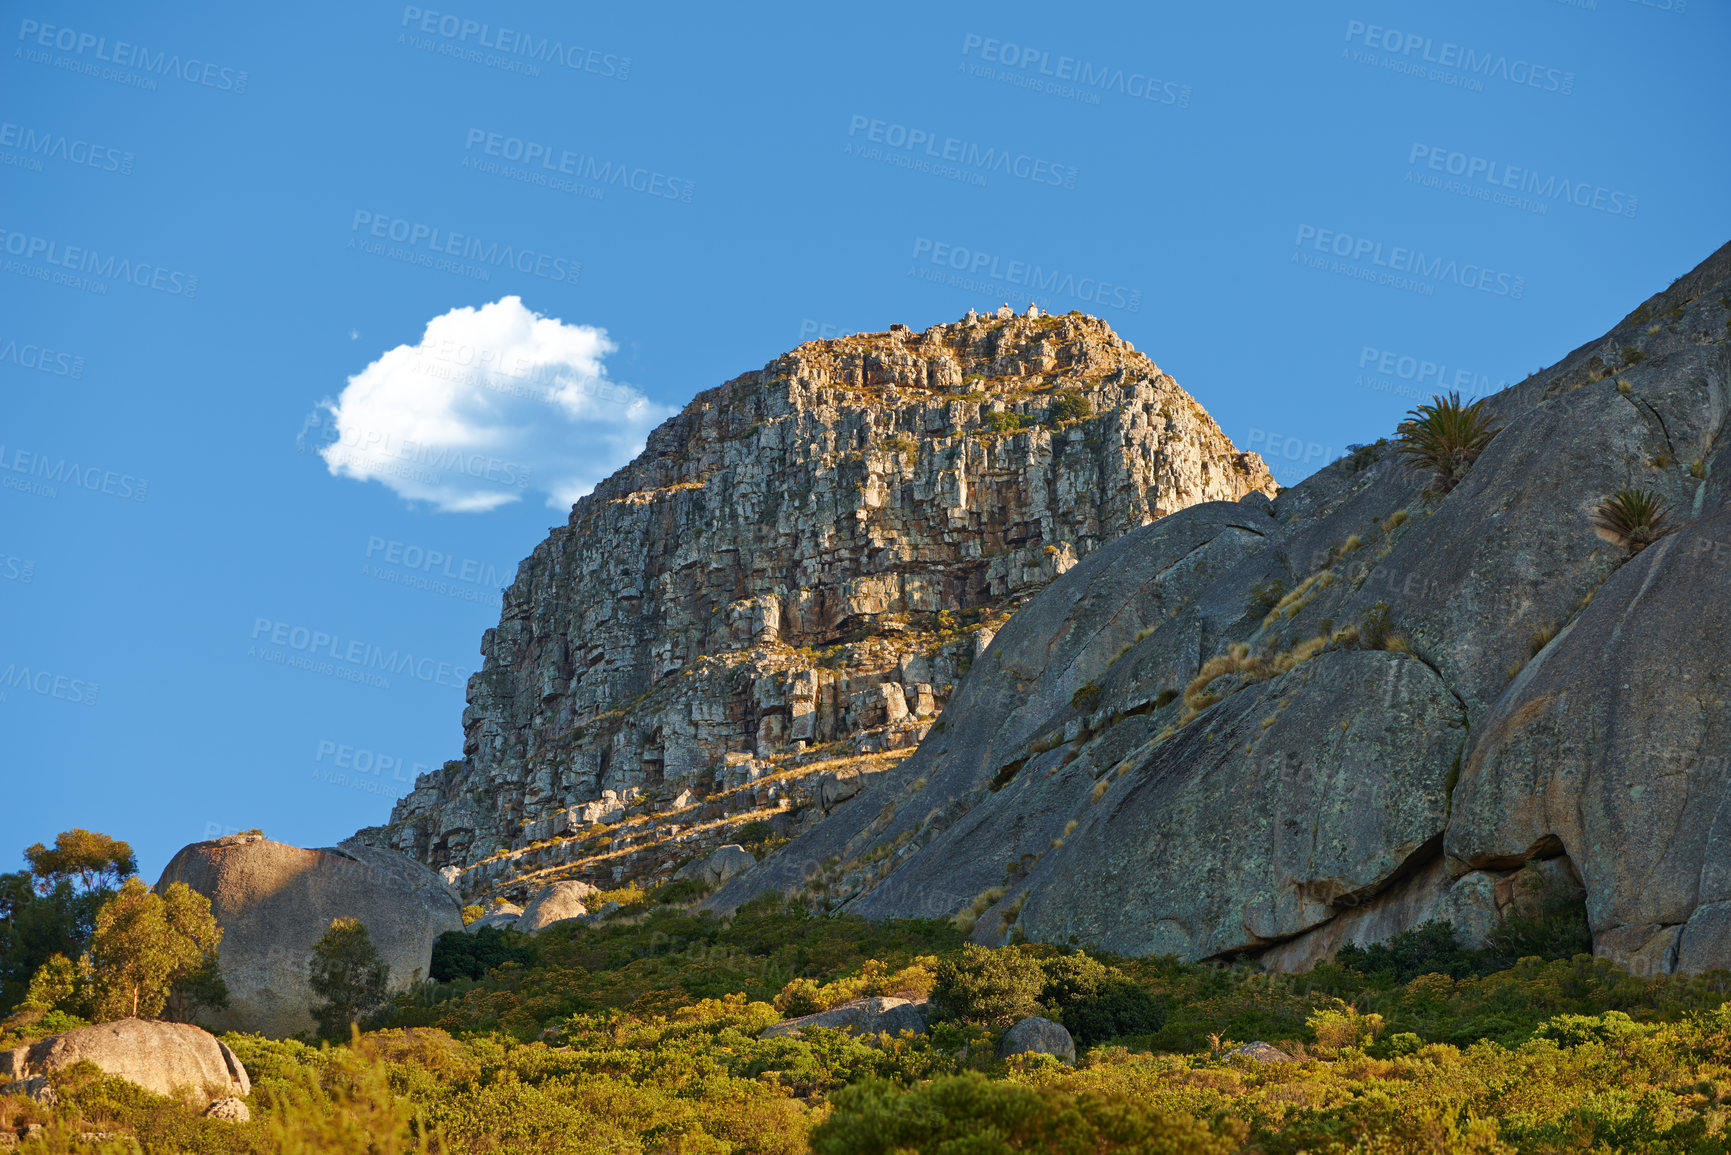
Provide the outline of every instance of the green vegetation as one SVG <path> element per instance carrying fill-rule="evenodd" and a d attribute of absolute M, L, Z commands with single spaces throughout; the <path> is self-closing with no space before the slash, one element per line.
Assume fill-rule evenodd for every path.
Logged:
<path fill-rule="evenodd" d="M 1457 391 L 1445 395 L 1434 395 L 1431 403 L 1416 407 L 1397 428 L 1398 450 L 1410 470 L 1429 472 L 1432 478 L 1429 488 L 1437 494 L 1446 494 L 1464 477 L 1476 459 L 1500 429 L 1488 412 L 1484 411 L 1485 399 L 1463 404 Z"/>
<path fill-rule="evenodd" d="M 1057 429 L 1068 423 L 1084 419 L 1092 415 L 1091 402 L 1079 391 L 1071 389 L 1058 391 L 1053 397 L 1044 423 L 1048 428 Z"/>
<path fill-rule="evenodd" d="M 364 924 L 353 918 L 335 918 L 314 948 L 309 970 L 310 987 L 321 1000 L 311 1008 L 322 1038 L 339 1040 L 349 1036 L 355 1024 L 383 1006 L 389 999 L 389 968 L 381 959 Z"/>
<path fill-rule="evenodd" d="M 1018 432 L 1026 427 L 1027 419 L 1021 414 L 1011 411 L 995 411 L 982 413 L 980 429 L 985 434 L 1005 434 Z"/>
<path fill-rule="evenodd" d="M 1601 502 L 1590 517 L 1592 525 L 1605 536 L 1625 549 L 1631 557 L 1676 528 L 1670 521 L 1670 506 L 1654 490 L 1624 489 L 1615 492 Z"/>
<path fill-rule="evenodd" d="M 54 1075 L 58 1107 L 1 1098 L 7 1118 L 49 1121 L 50 1149 L 73 1150 L 81 1130 L 136 1135 L 146 1151 L 596 1151 L 745 1152 L 1040 1151 L 1725 1151 L 1731 1107 L 1731 974 L 1640 979 L 1578 951 L 1586 927 L 1578 899 L 1539 894 L 1485 950 L 1464 950 L 1446 924 L 1434 924 L 1292 977 L 1239 966 L 1097 956 L 1047 945 L 965 946 L 949 921 L 867 922 L 759 900 L 728 921 L 654 905 L 629 918 L 501 939 L 516 952 L 476 977 L 424 983 L 396 999 L 387 1025 L 336 1046 L 225 1035 L 253 1078 L 252 1123 L 225 1124 L 84 1067 Z M 939 1011 L 928 1035 L 867 1040 L 814 1028 L 800 1037 L 758 1038 L 776 1020 L 871 995 L 930 996 Z M 996 1059 L 996 1035 L 1024 1012 L 1062 1020 L 1082 1048 L 1075 1070 L 1042 1056 Z M 1252 1039 L 1273 1043 L 1296 1061 L 1263 1066 L 1229 1052 Z M 57 1029 L 40 1015 L 0 1038 L 4 1046 Z"/>

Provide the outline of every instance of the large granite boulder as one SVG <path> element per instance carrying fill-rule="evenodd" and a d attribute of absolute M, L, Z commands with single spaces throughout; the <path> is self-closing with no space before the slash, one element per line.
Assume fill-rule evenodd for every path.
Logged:
<path fill-rule="evenodd" d="M 252 835 L 236 835 L 186 846 L 170 861 L 156 887 L 160 890 L 177 881 L 206 896 L 223 934 L 218 956 L 231 1001 L 226 1009 L 201 1011 L 200 1019 L 213 1029 L 255 1031 L 280 1038 L 315 1029 L 310 1010 L 315 1001 L 307 976 L 313 947 L 339 916 L 360 919 L 390 971 L 391 990 L 399 990 L 428 975 L 433 941 L 442 933 L 463 928 L 457 900 L 439 875 L 407 856 L 355 843 L 322 849 L 302 849 Z"/>
<path fill-rule="evenodd" d="M 110 1075 L 121 1077 L 157 1095 L 183 1097 L 194 1106 L 203 1108 L 224 1099 L 249 1096 L 251 1083 L 244 1066 L 224 1042 L 194 1025 L 128 1018 L 66 1032 L 0 1054 L 0 1093 L 19 1091 L 41 1095 L 47 1075 L 86 1060 Z"/>
<path fill-rule="evenodd" d="M 1731 968 L 1731 508 L 1723 506 L 1638 554 L 1609 579 L 1577 621 L 1525 670 L 1489 714 L 1463 771 L 1445 846 L 1457 868 L 1507 867 L 1556 846 L 1566 851 L 1583 877 L 1596 952 L 1643 973 Z M 1713 471 L 1731 470 L 1731 452 L 1719 453 Z"/>
<path fill-rule="evenodd" d="M 538 891 L 515 922 L 517 929 L 531 933 L 560 922 L 585 917 L 589 912 L 585 902 L 600 891 L 592 884 L 576 880 L 566 880 L 552 883 Z"/>
<path fill-rule="evenodd" d="M 765 1028 L 759 1037 L 799 1036 L 807 1028 L 825 1028 L 867 1035 L 887 1033 L 893 1036 L 905 1030 L 923 1035 L 927 1026 L 927 1002 L 893 997 L 873 997 L 852 1000 L 829 1010 L 782 1021 Z"/>

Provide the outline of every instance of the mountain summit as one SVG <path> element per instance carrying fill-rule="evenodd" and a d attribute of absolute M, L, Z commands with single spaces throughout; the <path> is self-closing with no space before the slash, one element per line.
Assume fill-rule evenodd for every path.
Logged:
<path fill-rule="evenodd" d="M 614 883 L 663 880 L 676 865 L 726 842 L 743 823 L 766 822 L 775 842 L 809 828 L 925 737 L 959 683 L 1013 609 L 1109 541 L 1187 507 L 1277 492 L 1259 456 L 1238 452 L 1198 402 L 1098 318 L 1001 311 L 915 332 L 905 327 L 810 343 L 700 396 L 652 433 L 642 455 L 596 488 L 520 567 L 468 690 L 463 758 L 419 779 L 385 825 L 358 836 L 440 867 L 469 894 L 526 896 L 532 883 L 567 876 Z"/>

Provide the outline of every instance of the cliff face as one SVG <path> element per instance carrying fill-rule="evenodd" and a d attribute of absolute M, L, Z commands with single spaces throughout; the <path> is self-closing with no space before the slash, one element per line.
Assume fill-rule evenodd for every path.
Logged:
<path fill-rule="evenodd" d="M 1536 882 L 1580 896 L 1598 953 L 1643 973 L 1731 968 L 1731 435 L 1731 246 L 1727 246 L 1601 337 L 1489 401 L 1501 429 L 1458 486 L 1438 497 L 1386 442 L 1357 451 L 1276 498 L 1195 505 L 1100 548 L 1021 607 L 961 683 L 938 731 L 829 817 L 710 898 L 722 910 L 769 889 L 872 916 L 961 916 L 981 943 L 1028 939 L 1190 959 L 1256 956 L 1277 969 L 1304 969 L 1345 942 L 1370 943 L 1438 917 L 1482 938 Z M 1651 490 L 1669 504 L 1674 531 L 1637 553 L 1595 531 L 1592 516 L 1609 494 Z"/>
<path fill-rule="evenodd" d="M 1107 541 L 1187 506 L 1276 490 L 1260 458 L 1237 452 L 1208 415 L 1171 379 L 1094 317 L 1009 316 L 1004 311 L 914 333 L 905 328 L 808 344 L 699 397 L 651 435 L 644 453 L 576 504 L 569 519 L 522 563 L 468 690 L 463 758 L 421 778 L 384 826 L 359 836 L 456 872 L 466 890 L 499 890 L 531 872 L 648 879 L 726 836 L 730 823 L 764 816 L 786 833 L 814 822 L 868 773 L 883 770 L 927 733 L 960 678 L 1011 609 Z M 841 767 L 838 758 L 878 755 L 873 765 Z M 657 853 L 624 855 L 632 846 L 653 844 Z"/>

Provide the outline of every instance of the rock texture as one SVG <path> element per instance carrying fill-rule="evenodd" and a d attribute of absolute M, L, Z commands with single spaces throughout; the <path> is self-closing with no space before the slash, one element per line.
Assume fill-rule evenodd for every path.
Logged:
<path fill-rule="evenodd" d="M 593 885 L 579 881 L 567 880 L 552 883 L 541 889 L 522 912 L 515 924 L 517 929 L 527 932 L 537 931 L 558 922 L 588 916 L 586 901 L 598 891 Z"/>
<path fill-rule="evenodd" d="M 0 1054 L 0 1093 L 45 1079 L 54 1072 L 87 1060 L 108 1074 L 122 1078 L 162 1096 L 186 1096 L 193 1106 L 204 1108 L 227 1099 L 240 1099 L 250 1094 L 251 1086 L 247 1071 L 228 1046 L 204 1030 L 192 1025 L 129 1018 L 66 1032 Z"/>
<path fill-rule="evenodd" d="M 999 1056 L 1005 1058 L 1018 1054 L 1041 1054 L 1050 1055 L 1069 1065 L 1075 1065 L 1076 1050 L 1073 1038 L 1065 1027 L 1048 1019 L 1036 1016 L 1028 1016 L 1015 1023 L 1005 1034 L 999 1045 Z"/>
<path fill-rule="evenodd" d="M 849 1001 L 829 1010 L 782 1021 L 765 1028 L 759 1037 L 798 1036 L 807 1028 L 825 1028 L 859 1034 L 887 1033 L 893 1036 L 905 1030 L 923 1035 L 927 1025 L 927 1003 L 893 997 L 872 997 Z"/>
<path fill-rule="evenodd" d="M 707 901 L 722 911 L 768 889 L 872 916 L 958 916 L 984 944 L 1020 936 L 1135 954 L 1173 952 L 1185 959 L 1258 957 L 1278 969 L 1304 969 L 1348 941 L 1367 944 L 1440 916 L 1480 939 L 1517 903 L 1529 880 L 1546 879 L 1583 895 L 1597 953 L 1636 969 L 1698 971 L 1731 964 L 1731 436 L 1731 245 L 1594 341 L 1489 401 L 1502 429 L 1457 488 L 1435 496 L 1386 443 L 1361 448 L 1276 498 L 1195 504 L 1102 546 L 1018 609 L 970 671 L 921 747 Z M 1654 489 L 1671 504 L 1678 531 L 1633 557 L 1595 532 L 1588 517 L 1607 495 L 1624 488 Z"/>
<path fill-rule="evenodd" d="M 707 857 L 696 861 L 676 872 L 675 878 L 688 878 L 703 882 L 711 886 L 718 886 L 755 864 L 756 858 L 736 843 L 720 846 Z"/>
<path fill-rule="evenodd" d="M 458 866 L 464 893 L 515 894 L 550 876 L 652 881 L 726 841 L 733 826 L 806 808 L 782 833 L 816 821 L 862 789 L 862 777 L 842 765 L 807 783 L 797 771 L 814 761 L 913 748 L 1009 610 L 1110 540 L 1190 505 L 1276 491 L 1260 458 L 1237 452 L 1195 400 L 1101 321 L 1083 316 L 970 317 L 958 323 L 814 342 L 702 395 L 651 435 L 643 455 L 589 494 L 520 567 L 469 687 L 463 758 L 421 778 L 384 826 L 356 836 L 439 867 Z M 621 846 L 617 824 L 642 819 Z"/>
<path fill-rule="evenodd" d="M 316 1027 L 309 1011 L 315 1000 L 307 979 L 312 949 L 335 917 L 357 917 L 365 926 L 388 967 L 393 991 L 428 975 L 433 941 L 443 932 L 463 929 L 458 904 L 446 884 L 433 871 L 403 855 L 352 842 L 333 848 L 310 850 L 270 841 L 258 835 L 233 835 L 185 847 L 170 861 L 157 885 L 159 890 L 178 880 L 207 897 L 223 935 L 218 957 L 231 1002 L 226 1010 L 206 1010 L 199 1015 L 212 1029 L 254 1031 L 274 1036 L 289 1036 Z"/>

